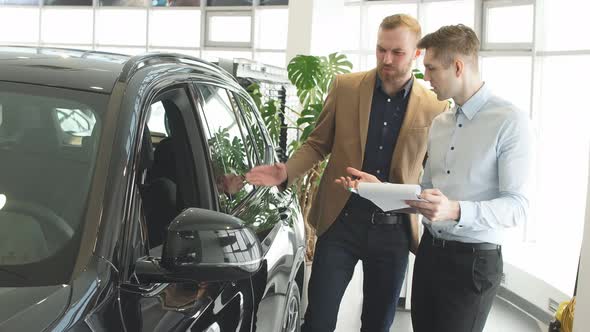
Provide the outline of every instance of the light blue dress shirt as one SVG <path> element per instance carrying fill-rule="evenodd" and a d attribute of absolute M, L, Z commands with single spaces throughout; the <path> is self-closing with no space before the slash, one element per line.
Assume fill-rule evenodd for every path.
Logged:
<path fill-rule="evenodd" d="M 422 189 L 437 188 L 451 200 L 459 201 L 461 212 L 460 220 L 431 222 L 426 218 L 422 218 L 426 228 L 434 237 L 463 242 L 486 242 L 502 244 L 505 230 L 526 222 L 529 206 L 529 193 L 531 181 L 533 153 L 533 136 L 532 127 L 527 113 L 518 109 L 512 104 L 492 94 L 486 84 L 463 105 L 459 105 L 435 118 L 429 134 L 428 157 L 422 181 Z"/>

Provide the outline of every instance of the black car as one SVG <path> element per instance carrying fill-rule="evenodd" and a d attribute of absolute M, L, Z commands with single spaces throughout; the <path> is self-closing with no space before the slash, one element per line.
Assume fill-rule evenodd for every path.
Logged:
<path fill-rule="evenodd" d="M 0 52 L 0 300 L 0 331 L 299 331 L 301 293 L 303 289 L 305 240 L 301 213 L 291 191 L 252 186 L 244 181 L 243 174 L 255 165 L 277 162 L 275 151 L 252 99 L 233 77 L 213 64 L 191 57 L 172 54 L 149 54 L 133 57 L 97 52 L 45 48 L 1 47 Z"/>

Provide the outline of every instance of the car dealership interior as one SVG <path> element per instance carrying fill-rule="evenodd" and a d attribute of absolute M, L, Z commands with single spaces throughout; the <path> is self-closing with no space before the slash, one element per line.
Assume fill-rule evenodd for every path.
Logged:
<path fill-rule="evenodd" d="M 0 0 L 0 309 L 0 331 L 114 331 L 405 332 L 470 331 L 503 332 L 590 332 L 590 198 L 590 112 L 583 100 L 587 84 L 578 81 L 590 77 L 589 1 L 581 0 Z"/>

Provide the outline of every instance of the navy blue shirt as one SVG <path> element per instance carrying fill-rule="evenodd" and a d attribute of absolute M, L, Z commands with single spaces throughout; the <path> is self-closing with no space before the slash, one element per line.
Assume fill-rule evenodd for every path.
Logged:
<path fill-rule="evenodd" d="M 413 84 L 413 78 L 409 79 L 399 92 L 393 96 L 389 96 L 383 89 L 382 82 L 377 74 L 372 100 L 364 159 L 362 167 L 362 171 L 373 175 L 383 182 L 387 182 L 394 150 L 406 111 L 410 92 Z M 357 195 L 352 195 L 347 204 L 347 208 L 372 211 L 378 208 L 371 202 Z"/>

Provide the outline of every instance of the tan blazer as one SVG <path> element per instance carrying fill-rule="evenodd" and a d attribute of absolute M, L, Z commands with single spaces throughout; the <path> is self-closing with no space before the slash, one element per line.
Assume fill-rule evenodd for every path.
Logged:
<path fill-rule="evenodd" d="M 288 184 L 290 185 L 317 163 L 323 160 L 330 155 L 329 161 L 320 183 L 318 192 L 312 205 L 308 219 L 309 223 L 316 229 L 318 236 L 325 232 L 335 220 L 349 198 L 350 193 L 334 183 L 335 179 L 346 174 L 346 166 L 362 169 L 373 93 L 376 77 L 376 69 L 368 71 L 337 76 L 327 97 L 323 110 L 318 119 L 316 127 L 307 140 L 287 162 Z M 413 83 L 405 115 L 392 157 L 389 179 L 390 183 L 418 183 L 427 149 L 428 131 L 433 118 L 448 108 L 448 103 L 439 101 L 433 93 L 425 88 L 418 82 Z M 416 248 L 418 241 L 418 223 L 416 215 L 412 215 L 412 233 L 413 237 L 412 248 Z"/>

